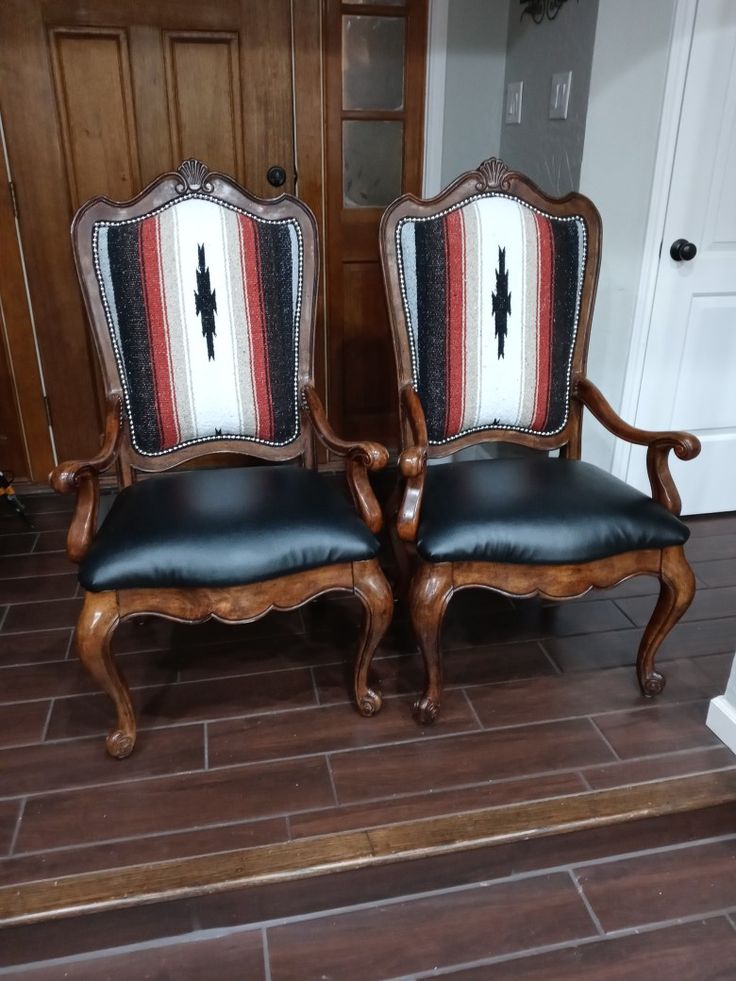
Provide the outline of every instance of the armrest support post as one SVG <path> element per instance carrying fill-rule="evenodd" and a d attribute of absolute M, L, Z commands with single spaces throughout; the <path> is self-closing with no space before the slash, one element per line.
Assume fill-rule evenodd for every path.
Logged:
<path fill-rule="evenodd" d="M 401 390 L 401 411 L 409 426 L 414 444 L 403 450 L 400 456 L 399 465 L 402 476 L 406 479 L 404 493 L 397 518 L 397 528 L 400 539 L 409 542 L 415 542 L 418 530 L 426 475 L 428 439 L 425 416 L 419 397 L 412 386 L 408 385 Z"/>
<path fill-rule="evenodd" d="M 96 529 L 99 504 L 99 475 L 109 468 L 117 458 L 123 431 L 122 420 L 122 402 L 119 394 L 108 396 L 104 438 L 102 447 L 95 457 L 87 461 L 74 460 L 62 463 L 53 469 L 49 476 L 49 484 L 58 493 L 77 493 L 76 506 L 67 537 L 67 554 L 72 561 L 79 563 L 84 557 L 92 541 Z"/>
<path fill-rule="evenodd" d="M 324 407 L 315 388 L 311 385 L 305 385 L 302 390 L 304 404 L 315 435 L 326 448 L 336 454 L 347 458 L 345 469 L 346 477 L 354 504 L 363 521 L 375 533 L 380 532 L 382 525 L 382 513 L 366 472 L 379 470 L 386 466 L 388 459 L 388 450 L 380 444 L 368 441 L 351 442 L 340 439 L 329 424 Z"/>
<path fill-rule="evenodd" d="M 581 378 L 575 384 L 575 395 L 581 402 L 608 431 L 631 444 L 647 446 L 647 469 L 653 499 L 674 514 L 679 515 L 681 510 L 681 499 L 669 470 L 668 455 L 672 449 L 678 458 L 685 461 L 695 458 L 700 453 L 701 445 L 697 437 L 684 431 L 647 431 L 632 426 L 619 417 L 596 386 L 586 378 Z"/>

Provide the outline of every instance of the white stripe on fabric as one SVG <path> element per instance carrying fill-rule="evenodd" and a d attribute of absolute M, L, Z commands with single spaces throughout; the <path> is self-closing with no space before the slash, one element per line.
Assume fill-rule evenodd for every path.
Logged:
<path fill-rule="evenodd" d="M 214 436 L 216 428 L 224 434 L 241 432 L 238 405 L 237 385 L 232 354 L 233 344 L 233 321 L 226 270 L 227 262 L 223 247 L 221 228 L 222 209 L 206 201 L 189 199 L 175 208 L 178 258 L 178 269 L 182 297 L 181 320 L 188 360 L 196 431 L 193 436 Z M 216 294 L 217 312 L 215 316 L 214 359 L 208 359 L 206 339 L 203 335 L 201 317 L 196 313 L 195 296 L 197 285 L 198 245 L 204 245 L 206 266 L 210 274 L 210 287 Z"/>

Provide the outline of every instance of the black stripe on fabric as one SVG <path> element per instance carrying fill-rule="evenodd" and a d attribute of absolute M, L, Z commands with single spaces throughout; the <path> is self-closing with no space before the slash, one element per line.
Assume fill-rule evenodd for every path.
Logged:
<path fill-rule="evenodd" d="M 569 398 L 567 391 L 570 358 L 572 350 L 579 283 L 579 235 L 577 222 L 550 220 L 554 245 L 553 292 L 553 306 L 551 382 L 549 404 L 545 431 L 556 431 L 564 425 L 568 409 Z"/>
<path fill-rule="evenodd" d="M 441 218 L 415 223 L 416 262 L 418 393 L 425 412 L 429 440 L 445 439 L 446 405 L 447 401 L 446 382 L 447 274 L 445 248 L 445 220 Z"/>
<path fill-rule="evenodd" d="M 293 264 L 298 261 L 298 255 L 292 255 L 292 239 L 287 225 L 267 225 L 256 223 L 259 246 L 260 267 L 259 272 L 263 299 L 267 349 L 269 365 L 270 395 L 274 430 L 272 436 L 273 441 L 284 441 L 293 436 L 295 431 L 294 372 L 294 330 Z"/>
<path fill-rule="evenodd" d="M 141 267 L 139 224 L 132 223 L 108 227 L 107 235 L 109 264 L 119 331 L 121 351 L 129 391 L 130 413 L 134 442 L 143 453 L 155 453 L 162 449 L 162 435 L 157 412 L 151 353 Z"/>

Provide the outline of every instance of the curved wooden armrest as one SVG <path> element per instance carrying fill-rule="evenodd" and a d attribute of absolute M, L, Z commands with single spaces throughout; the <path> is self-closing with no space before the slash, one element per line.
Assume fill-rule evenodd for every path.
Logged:
<path fill-rule="evenodd" d="M 67 554 L 72 561 L 79 563 L 88 550 L 96 529 L 99 500 L 99 474 L 108 469 L 116 460 L 122 436 L 122 402 L 119 395 L 108 396 L 103 446 L 95 457 L 87 461 L 70 461 L 59 464 L 49 475 L 49 484 L 58 493 L 77 493 L 76 507 L 67 537 Z"/>
<path fill-rule="evenodd" d="M 375 533 L 380 532 L 383 522 L 381 508 L 370 484 L 367 472 L 380 470 L 387 465 L 389 457 L 388 450 L 379 443 L 369 441 L 351 442 L 340 439 L 330 425 L 320 398 L 315 388 L 311 385 L 305 385 L 302 390 L 305 406 L 316 436 L 327 449 L 341 456 L 347 457 L 345 471 L 348 484 L 356 509 L 367 526 Z"/>
<path fill-rule="evenodd" d="M 424 412 L 419 398 L 412 386 L 405 386 L 401 393 L 402 408 L 410 427 L 414 444 L 402 451 L 399 461 L 400 472 L 406 481 L 403 497 L 397 517 L 397 529 L 400 539 L 409 542 L 414 542 L 417 535 L 426 474 L 428 437 Z"/>
<path fill-rule="evenodd" d="M 669 470 L 668 455 L 672 449 L 678 458 L 685 461 L 697 457 L 701 449 L 700 441 L 692 434 L 682 431 L 648 431 L 632 426 L 619 417 L 596 386 L 586 378 L 578 381 L 575 387 L 575 395 L 592 413 L 599 422 L 612 434 L 633 444 L 647 446 L 647 468 L 653 499 L 675 514 L 680 515 L 681 500 Z"/>

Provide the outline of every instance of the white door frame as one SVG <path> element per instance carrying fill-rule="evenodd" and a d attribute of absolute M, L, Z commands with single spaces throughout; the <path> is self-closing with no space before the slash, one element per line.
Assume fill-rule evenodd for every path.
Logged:
<path fill-rule="evenodd" d="M 637 293 L 631 339 L 621 399 L 621 416 L 632 424 L 636 420 L 659 269 L 659 264 L 680 120 L 698 0 L 675 0 L 675 4 L 663 99 L 661 119 L 652 182 L 652 189 L 646 227 L 641 273 Z M 632 446 L 622 440 L 617 440 L 611 470 L 615 476 L 625 480 L 628 471 Z"/>

